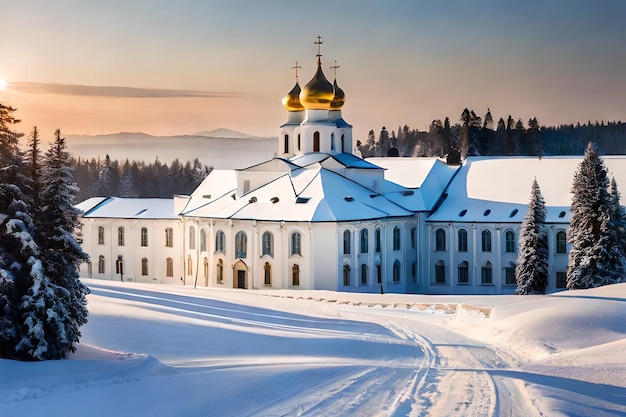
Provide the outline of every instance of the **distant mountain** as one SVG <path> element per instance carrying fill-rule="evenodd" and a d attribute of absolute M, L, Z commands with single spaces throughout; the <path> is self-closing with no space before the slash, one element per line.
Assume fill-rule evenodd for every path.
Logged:
<path fill-rule="evenodd" d="M 93 158 L 103 160 L 107 154 L 113 159 L 122 162 L 127 159 L 140 161 L 151 162 L 158 158 L 160 162 L 169 164 L 176 159 L 182 162 L 191 161 L 198 158 L 200 162 L 216 169 L 225 169 L 244 168 L 271 159 L 276 151 L 277 145 L 277 138 L 261 138 L 225 129 L 218 129 L 210 132 L 199 132 L 204 134 L 169 136 L 154 136 L 143 133 L 122 132 L 113 134 L 93 135 L 66 135 L 68 151 L 76 158 L 89 159 Z M 232 135 L 227 138 L 226 134 Z"/>
<path fill-rule="evenodd" d="M 217 138 L 232 138 L 243 139 L 241 138 L 250 139 L 255 139 L 259 137 L 240 132 L 224 128 L 220 128 L 209 131 L 202 131 L 194 133 L 193 136 L 203 136 Z"/>

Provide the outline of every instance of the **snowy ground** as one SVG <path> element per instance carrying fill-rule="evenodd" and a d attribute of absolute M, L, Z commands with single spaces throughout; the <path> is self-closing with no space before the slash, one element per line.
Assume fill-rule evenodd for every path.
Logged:
<path fill-rule="evenodd" d="M 77 352 L 70 360 L 29 363 L 0 360 L 0 416 L 331 416 L 626 416 L 626 284 L 546 296 L 470 296 L 365 295 L 312 291 L 259 291 L 215 290 L 84 280 L 93 292 L 89 297 L 90 317 Z"/>

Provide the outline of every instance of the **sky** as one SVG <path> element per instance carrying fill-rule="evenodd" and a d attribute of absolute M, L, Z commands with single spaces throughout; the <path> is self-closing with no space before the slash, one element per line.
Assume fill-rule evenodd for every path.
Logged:
<path fill-rule="evenodd" d="M 332 82 L 335 60 L 339 67 L 336 80 L 347 96 L 342 117 L 354 127 L 354 138 L 365 141 L 368 130 L 397 130 L 399 125 L 425 130 L 432 120 L 448 117 L 455 123 L 466 106 L 482 116 L 490 108 L 495 119 L 511 115 L 525 123 L 534 116 L 544 125 L 596 121 L 626 120 L 626 2 L 619 0 L 582 1 L 420 0 L 356 0 L 303 2 L 282 0 L 248 1 L 238 0 L 200 1 L 134 0 L 85 1 L 75 0 L 0 0 L 0 79 L 7 81 L 4 89 L 0 81 L 0 102 L 18 108 L 17 117 L 23 119 L 19 131 L 29 132 L 35 124 L 45 137 L 59 127 L 64 134 L 95 134 L 128 131 L 164 135 L 186 134 L 219 128 L 228 128 L 259 136 L 277 136 L 279 126 L 288 119 L 280 100 L 296 82 L 292 66 L 300 64 L 299 81 L 303 87 L 315 73 L 316 37 L 322 36 L 321 54 L 324 72 Z"/>

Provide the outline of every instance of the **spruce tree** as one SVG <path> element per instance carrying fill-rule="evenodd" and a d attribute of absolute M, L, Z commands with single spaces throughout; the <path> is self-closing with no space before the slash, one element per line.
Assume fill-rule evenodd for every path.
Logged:
<path fill-rule="evenodd" d="M 617 183 L 614 176 L 611 181 L 610 194 L 611 194 L 610 215 L 612 220 L 612 226 L 616 231 L 618 239 L 625 254 L 626 254 L 626 211 L 620 202 L 621 196 L 618 190 Z"/>
<path fill-rule="evenodd" d="M 515 272 L 517 285 L 516 294 L 544 293 L 548 282 L 548 245 L 547 234 L 545 228 L 545 221 L 547 213 L 542 195 L 536 178 L 532 184 L 531 193 L 528 211 L 521 225 L 518 246 L 518 258 Z"/>
<path fill-rule="evenodd" d="M 611 209 L 612 199 L 609 193 L 607 171 L 594 145 L 590 142 L 586 149 L 584 157 L 575 174 L 572 189 L 573 195 L 571 209 L 572 214 L 568 231 L 568 239 L 572 246 L 569 255 L 569 261 L 567 275 L 567 286 L 570 289 L 591 288 L 614 283 L 623 280 L 625 269 L 623 248 L 619 240 L 618 234 L 611 217 Z"/>

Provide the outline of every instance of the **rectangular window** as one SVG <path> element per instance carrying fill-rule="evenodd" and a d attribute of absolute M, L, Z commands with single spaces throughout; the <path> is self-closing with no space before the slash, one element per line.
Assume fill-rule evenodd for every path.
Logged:
<path fill-rule="evenodd" d="M 505 268 L 505 285 L 516 285 L 515 271 L 515 267 L 509 267 Z"/>
<path fill-rule="evenodd" d="M 118 246 L 124 246 L 124 229 L 123 227 L 119 227 L 118 230 Z"/>
<path fill-rule="evenodd" d="M 143 247 L 147 247 L 148 245 L 148 229 L 144 227 L 145 228 L 141 228 L 141 246 Z"/>
<path fill-rule="evenodd" d="M 173 231 L 171 228 L 167 228 L 165 231 L 165 246 L 168 247 L 173 247 Z"/>
<path fill-rule="evenodd" d="M 481 268 L 481 284 L 484 285 L 490 285 L 493 283 L 492 280 L 492 269 L 490 266 L 486 266 Z"/>
<path fill-rule="evenodd" d="M 464 262 L 458 266 L 458 283 L 461 284 L 468 284 L 469 282 L 469 266 L 467 262 Z"/>
<path fill-rule="evenodd" d="M 561 289 L 563 289 L 567 287 L 567 276 L 566 272 L 556 272 L 556 288 Z"/>
<path fill-rule="evenodd" d="M 439 284 L 443 284 L 446 282 L 445 271 L 445 265 L 443 261 L 440 261 L 435 264 L 435 283 Z"/>
<path fill-rule="evenodd" d="M 98 228 L 98 244 L 100 245 L 104 245 L 104 227 L 99 226 L 101 227 Z"/>

